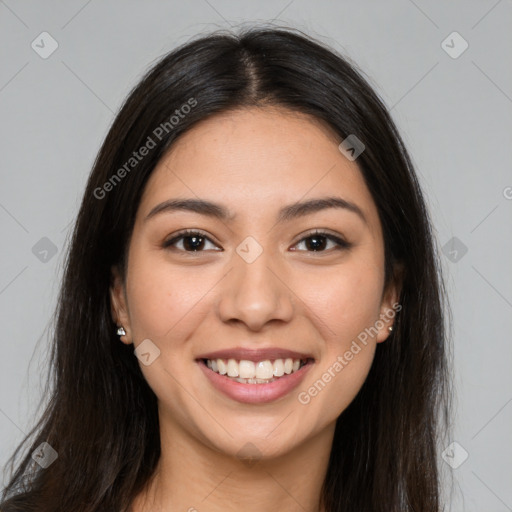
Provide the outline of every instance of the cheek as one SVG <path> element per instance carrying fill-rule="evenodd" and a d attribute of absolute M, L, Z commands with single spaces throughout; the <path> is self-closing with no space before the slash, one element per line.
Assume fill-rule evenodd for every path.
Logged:
<path fill-rule="evenodd" d="M 374 324 L 379 317 L 383 282 L 383 274 L 377 265 L 359 262 L 353 264 L 341 265 L 326 272 L 304 272 L 297 281 L 298 295 L 303 299 L 309 310 L 313 312 L 313 318 L 317 318 L 316 322 L 324 336 L 324 339 L 329 340 L 340 350 L 366 328 Z"/>
<path fill-rule="evenodd" d="M 213 286 L 214 281 L 210 284 L 207 276 L 204 272 L 199 280 L 197 270 L 192 267 L 174 266 L 162 259 L 142 254 L 138 256 L 134 254 L 132 267 L 129 271 L 128 288 L 130 319 L 134 336 L 136 340 L 147 338 L 158 340 L 163 340 L 169 337 L 176 339 L 186 338 L 192 319 L 201 309 L 206 302 L 205 293 Z"/>
<path fill-rule="evenodd" d="M 351 325 L 342 325 L 340 320 L 338 334 L 325 341 L 325 350 L 319 362 L 314 374 L 303 387 L 298 390 L 297 398 L 306 413 L 312 429 L 319 429 L 336 420 L 355 398 L 366 380 L 374 358 L 376 347 L 376 343 L 369 338 L 363 342 L 357 339 L 357 334 L 353 336 L 349 333 L 358 333 L 360 327 L 350 317 Z"/>
<path fill-rule="evenodd" d="M 192 267 L 172 265 L 163 258 L 155 257 L 154 254 L 134 251 L 130 264 L 127 286 L 129 301 L 130 320 L 136 348 L 144 339 L 150 339 L 160 350 L 159 356 L 149 365 L 139 364 L 144 377 L 160 401 L 176 411 L 186 411 L 189 395 L 183 390 L 189 386 L 190 372 L 193 367 L 192 346 L 188 341 L 203 317 L 211 308 L 206 295 L 218 280 L 215 276 L 208 277 L 206 273 L 200 273 Z"/>
<path fill-rule="evenodd" d="M 367 345 L 359 344 L 359 348 L 341 352 L 334 357 L 326 361 L 320 376 L 307 391 L 312 400 L 316 401 L 316 407 L 334 419 L 346 409 L 354 399 L 364 383 L 370 370 L 375 352 L 375 344 Z"/>
<path fill-rule="evenodd" d="M 370 329 L 379 318 L 383 279 L 383 273 L 373 259 L 358 258 L 334 269 L 328 275 L 319 273 L 315 276 L 308 273 L 301 280 L 300 297 L 306 297 L 306 310 L 311 312 L 310 318 L 323 339 L 323 345 L 318 369 L 306 388 L 299 390 L 304 394 L 298 397 L 300 402 L 316 412 L 313 416 L 333 421 L 352 402 L 366 379 L 372 364 L 376 347 L 375 332 Z"/>

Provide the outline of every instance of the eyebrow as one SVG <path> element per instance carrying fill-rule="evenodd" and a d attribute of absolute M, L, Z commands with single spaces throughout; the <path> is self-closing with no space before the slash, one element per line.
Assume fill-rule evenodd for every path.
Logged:
<path fill-rule="evenodd" d="M 233 221 L 237 216 L 229 210 L 220 204 L 201 199 L 169 199 L 155 206 L 149 213 L 144 220 L 145 222 L 159 214 L 180 211 L 188 211 L 225 221 Z M 345 209 L 358 215 L 364 223 L 368 224 L 367 220 L 363 212 L 356 204 L 339 197 L 323 197 L 295 203 L 286 206 L 280 209 L 277 219 L 278 223 L 286 222 L 296 218 L 303 217 L 307 215 L 331 208 Z"/>

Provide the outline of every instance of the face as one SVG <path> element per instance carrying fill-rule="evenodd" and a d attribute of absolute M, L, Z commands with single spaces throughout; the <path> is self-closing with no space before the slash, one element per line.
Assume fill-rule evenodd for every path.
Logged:
<path fill-rule="evenodd" d="M 321 433 L 333 430 L 336 419 L 357 395 L 369 371 L 377 345 L 388 337 L 398 292 L 395 285 L 384 288 L 384 244 L 377 209 L 355 161 L 350 161 L 337 149 L 340 141 L 325 125 L 305 115 L 269 108 L 231 112 L 211 117 L 184 134 L 152 172 L 139 206 L 129 249 L 126 279 L 123 283 L 114 267 L 115 283 L 111 289 L 114 320 L 127 331 L 121 340 L 138 348 L 140 368 L 159 401 L 160 425 L 217 451 L 235 456 L 249 441 L 266 457 L 282 456 Z M 163 202 L 196 200 L 173 207 Z M 238 382 L 236 376 L 256 380 Z"/>

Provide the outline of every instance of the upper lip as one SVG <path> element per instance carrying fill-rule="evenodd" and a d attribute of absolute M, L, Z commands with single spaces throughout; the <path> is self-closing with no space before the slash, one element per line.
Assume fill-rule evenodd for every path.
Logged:
<path fill-rule="evenodd" d="M 197 357 L 197 359 L 225 359 L 246 360 L 256 362 L 265 360 L 288 359 L 286 358 L 299 359 L 314 359 L 311 354 L 297 352 L 282 348 L 271 348 L 253 349 L 239 347 L 220 350 L 203 354 Z"/>

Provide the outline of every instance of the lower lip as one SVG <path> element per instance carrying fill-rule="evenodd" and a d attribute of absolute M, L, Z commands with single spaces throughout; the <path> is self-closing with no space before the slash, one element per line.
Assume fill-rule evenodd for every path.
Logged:
<path fill-rule="evenodd" d="M 205 375 L 214 387 L 232 399 L 244 403 L 266 403 L 274 401 L 285 396 L 300 384 L 313 364 L 311 360 L 298 370 L 288 375 L 283 376 L 274 381 L 267 384 L 248 384 L 240 383 L 217 373 L 207 367 L 203 360 L 198 361 L 198 363 Z"/>

